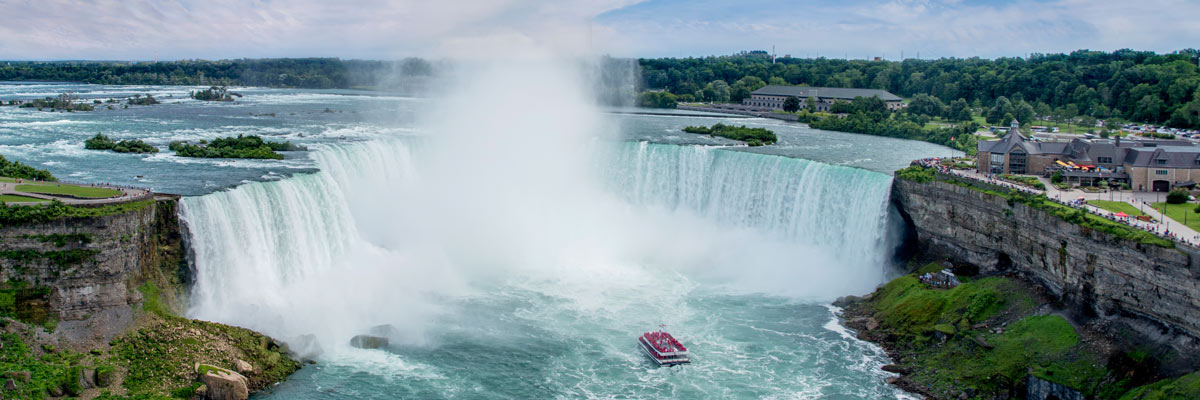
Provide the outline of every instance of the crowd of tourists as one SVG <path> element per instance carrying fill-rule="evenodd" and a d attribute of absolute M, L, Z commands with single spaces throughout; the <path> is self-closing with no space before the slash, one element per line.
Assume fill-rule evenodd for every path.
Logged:
<path fill-rule="evenodd" d="M 1194 246 L 1200 246 L 1200 235 L 1182 235 L 1177 232 L 1172 232 L 1167 225 L 1159 222 L 1140 220 L 1132 216 L 1117 216 L 1117 213 L 1111 212 L 1089 205 L 1084 197 L 1067 200 L 1048 197 L 1048 199 L 1062 205 L 1081 210 L 1106 219 L 1144 230 L 1161 238 Z M 1000 178 L 995 174 L 979 174 L 970 170 L 962 170 L 953 168 L 943 163 L 944 158 L 926 158 L 913 161 L 912 164 L 935 169 L 939 174 L 950 175 L 960 179 L 969 180 L 1019 191 L 1030 194 L 1046 194 L 1046 192 L 1008 181 Z M 1145 206 L 1151 205 L 1143 201 Z"/>

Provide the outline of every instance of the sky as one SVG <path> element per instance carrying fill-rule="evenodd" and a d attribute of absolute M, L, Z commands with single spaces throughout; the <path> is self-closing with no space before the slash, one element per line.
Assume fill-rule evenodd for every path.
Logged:
<path fill-rule="evenodd" d="M 1076 49 L 1111 50 L 1126 48 L 1164 52 L 1200 46 L 1200 0 L 851 0 L 836 1 L 760 0 L 350 0 L 336 2 L 324 0 L 0 0 L 0 60 L 152 60 L 287 57 L 330 57 L 390 60 L 407 57 L 494 57 L 536 47 L 566 54 L 606 54 L 622 57 L 679 57 L 730 54 L 746 50 L 770 50 L 799 57 L 906 58 L 1025 56 L 1030 53 L 1068 52 Z"/>

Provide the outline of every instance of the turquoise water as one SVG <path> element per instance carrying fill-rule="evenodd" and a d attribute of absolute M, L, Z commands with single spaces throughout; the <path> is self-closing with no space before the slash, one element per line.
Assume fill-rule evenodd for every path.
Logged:
<path fill-rule="evenodd" d="M 190 227 L 198 275 L 188 315 L 257 329 L 285 340 L 317 361 L 260 397 L 273 399 L 450 398 L 895 398 L 905 395 L 884 383 L 885 354 L 840 328 L 828 303 L 836 296 L 866 292 L 886 278 L 892 234 L 888 224 L 888 174 L 914 158 L 946 154 L 948 149 L 923 143 L 813 130 L 772 120 L 601 114 L 606 128 L 617 134 L 587 140 L 578 171 L 536 167 L 562 161 L 552 152 L 523 143 L 488 142 L 488 147 L 461 149 L 468 157 L 437 147 L 438 130 L 420 121 L 431 100 L 370 92 L 257 89 L 236 89 L 247 96 L 232 105 L 186 100 L 188 88 L 25 84 L 0 86 L 0 100 L 48 96 L 69 90 L 94 99 L 150 92 L 167 104 L 83 113 L 51 113 L 0 106 L 0 154 L 47 169 L 68 180 L 133 184 L 185 195 L 182 215 Z M 164 148 L 168 142 L 253 133 L 308 145 L 312 151 L 289 153 L 284 161 L 181 159 L 166 151 L 150 156 L 83 151 L 82 141 L 99 131 L 115 138 L 140 138 Z M 730 142 L 680 133 L 682 126 L 719 122 L 772 127 L 781 137 L 780 145 L 762 149 L 714 147 Z M 663 323 L 693 351 L 693 365 L 657 369 L 635 348 L 635 336 Z M 348 338 L 384 324 L 391 344 L 381 351 L 349 348 Z"/>

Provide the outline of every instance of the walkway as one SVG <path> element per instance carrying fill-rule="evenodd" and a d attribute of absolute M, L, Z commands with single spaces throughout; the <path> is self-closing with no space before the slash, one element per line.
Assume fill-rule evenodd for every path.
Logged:
<path fill-rule="evenodd" d="M 1074 189 L 1064 191 L 1057 188 L 1045 178 L 1037 178 L 1046 186 L 1046 190 L 1038 190 L 981 174 L 973 170 L 956 170 L 940 165 L 940 157 L 913 161 L 916 163 L 928 167 L 934 166 L 942 173 L 1034 194 L 1045 194 L 1048 198 L 1069 206 L 1082 209 L 1099 216 L 1145 230 L 1158 236 L 1195 246 L 1200 246 L 1200 233 L 1172 219 L 1153 209 L 1149 204 L 1165 200 L 1165 194 L 1153 192 L 1128 192 L 1122 191 L 1095 193 L 1090 193 Z M 1111 212 L 1086 203 L 1087 200 L 1101 200 L 1124 201 L 1159 222 L 1153 223 L 1138 220 L 1132 217 L 1117 217 Z"/>
<path fill-rule="evenodd" d="M 0 195 L 12 195 L 35 198 L 46 200 L 58 200 L 69 205 L 99 205 L 120 203 L 153 198 L 153 193 L 145 189 L 107 185 L 95 185 L 54 182 L 44 183 L 36 183 L 47 185 L 70 185 L 84 187 L 92 187 L 119 190 L 122 195 L 105 198 L 85 199 L 66 196 L 56 196 L 36 193 L 22 192 L 15 189 L 18 183 L 0 182 Z M 11 202 L 10 205 L 28 205 L 41 204 L 41 202 Z M 34 182 L 23 182 L 22 184 L 34 184 Z"/>

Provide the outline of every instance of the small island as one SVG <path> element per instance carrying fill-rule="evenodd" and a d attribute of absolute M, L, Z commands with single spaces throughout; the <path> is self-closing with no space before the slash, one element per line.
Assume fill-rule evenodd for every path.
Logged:
<path fill-rule="evenodd" d="M 225 86 L 213 86 L 207 89 L 190 93 L 193 99 L 207 101 L 233 101 L 235 96 L 238 97 L 242 97 L 242 95 L 237 93 L 229 92 Z"/>
<path fill-rule="evenodd" d="M 154 105 L 162 103 L 159 101 L 150 94 L 145 94 L 144 96 L 135 94 L 132 98 L 127 99 L 127 105 Z"/>
<path fill-rule="evenodd" d="M 79 100 L 75 95 L 68 93 L 63 93 L 56 97 L 49 97 L 20 102 L 18 107 L 25 108 L 35 108 L 41 111 L 49 108 L 51 112 L 60 110 L 69 112 L 80 111 L 94 111 L 93 105 L 78 101 Z"/>
<path fill-rule="evenodd" d="M 285 157 L 278 151 L 303 151 L 308 149 L 303 146 L 296 145 L 288 141 L 280 142 L 266 141 L 256 135 L 246 136 L 239 135 L 238 137 L 228 137 L 216 139 L 210 142 L 202 141 L 198 144 L 192 144 L 180 141 L 171 142 L 169 148 L 181 157 L 206 158 L 274 159 L 281 159 Z"/>
<path fill-rule="evenodd" d="M 773 144 L 777 142 L 777 136 L 770 130 L 763 128 L 751 128 L 744 126 L 735 126 L 718 123 L 711 127 L 697 126 L 688 126 L 683 129 L 684 132 L 699 134 L 706 134 L 745 142 L 749 146 L 754 147 Z"/>
<path fill-rule="evenodd" d="M 134 153 L 138 154 L 147 153 L 157 153 L 159 149 L 146 143 L 140 139 L 134 140 L 124 140 L 117 142 L 106 136 L 101 133 L 97 133 L 94 137 L 85 141 L 85 149 L 92 150 L 111 150 L 120 153 Z"/>

